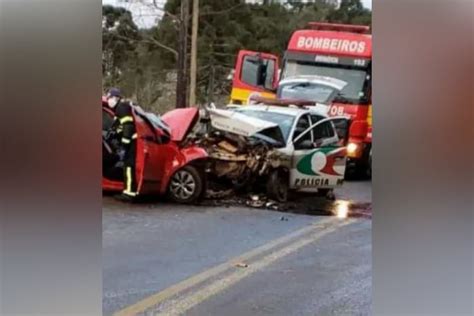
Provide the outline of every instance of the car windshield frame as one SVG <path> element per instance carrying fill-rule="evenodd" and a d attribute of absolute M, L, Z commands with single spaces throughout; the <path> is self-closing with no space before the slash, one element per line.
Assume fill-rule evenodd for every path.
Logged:
<path fill-rule="evenodd" d="M 277 124 L 281 131 L 285 144 L 287 143 L 293 126 L 296 118 L 296 116 L 294 115 L 274 112 L 262 109 L 262 110 L 243 108 L 234 109 L 234 111 L 241 113 L 250 117 L 256 118 Z M 283 126 L 283 120 L 281 119 L 286 119 L 290 121 Z"/>
<path fill-rule="evenodd" d="M 368 98 L 369 98 L 367 89 L 368 85 L 367 83 L 370 79 L 370 67 L 365 68 L 326 64 L 290 59 L 285 61 L 284 68 L 282 75 L 282 79 L 297 76 L 305 75 L 309 76 L 314 75 L 330 77 L 338 79 L 347 82 L 347 85 L 335 97 L 336 101 L 347 103 L 366 103 Z"/>

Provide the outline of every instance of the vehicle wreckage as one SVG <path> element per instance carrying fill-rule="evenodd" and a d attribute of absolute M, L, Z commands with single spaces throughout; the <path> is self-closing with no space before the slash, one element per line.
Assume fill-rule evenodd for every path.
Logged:
<path fill-rule="evenodd" d="M 288 163 L 288 157 L 274 149 L 283 145 L 283 137 L 277 124 L 248 116 L 232 110 L 208 109 L 203 112 L 200 122 L 193 134 L 189 137 L 188 141 L 205 149 L 208 154 L 208 161 L 207 170 L 209 189 L 215 190 L 232 188 L 238 190 L 260 190 L 265 189 L 266 181 L 271 172 Z"/>
<path fill-rule="evenodd" d="M 293 190 L 326 194 L 334 188 L 343 184 L 345 165 L 348 121 L 346 117 L 329 117 L 317 107 L 289 106 L 260 105 L 232 106 L 226 109 L 208 108 L 201 110 L 200 119 L 185 141 L 186 145 L 192 144 L 205 149 L 208 155 L 206 169 L 208 189 L 226 189 L 231 188 L 244 191 L 265 192 L 269 198 L 281 202 L 287 201 L 288 190 Z"/>
<path fill-rule="evenodd" d="M 306 106 L 259 105 L 233 106 L 222 109 L 211 107 L 199 110 L 195 108 L 176 109 L 168 112 L 160 117 L 144 112 L 139 108 L 133 111 L 139 135 L 137 153 L 137 178 L 139 194 L 167 194 L 175 201 L 183 203 L 192 203 L 204 196 L 205 192 L 214 192 L 230 190 L 260 193 L 264 192 L 269 199 L 281 202 L 287 201 L 288 190 L 325 193 L 342 184 L 345 170 L 348 119 L 344 117 L 329 117 L 316 107 Z M 123 186 L 117 156 L 108 146 L 109 140 L 105 139 L 103 143 L 106 149 L 103 155 L 103 190 L 120 190 Z M 110 111 L 103 107 L 104 119 L 110 121 Z M 106 135 L 107 127 L 103 130 Z M 186 182 L 192 182 L 192 186 Z"/>

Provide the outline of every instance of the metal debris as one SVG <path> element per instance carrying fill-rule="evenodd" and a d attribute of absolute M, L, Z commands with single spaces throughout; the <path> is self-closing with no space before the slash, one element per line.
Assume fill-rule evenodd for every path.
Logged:
<path fill-rule="evenodd" d="M 247 268 L 249 265 L 247 263 L 239 262 L 240 263 L 236 263 L 235 266 L 239 268 Z"/>
<path fill-rule="evenodd" d="M 233 189 L 227 189 L 229 190 L 215 191 L 211 190 L 207 190 L 206 194 L 206 198 L 213 199 L 221 199 L 229 197 L 233 195 L 234 193 Z"/>
<path fill-rule="evenodd" d="M 247 190 L 259 181 L 264 182 L 266 177 L 273 169 L 281 166 L 282 160 L 282 156 L 269 142 L 254 136 L 254 133 L 269 127 L 273 129 L 275 124 L 260 120 L 256 120 L 236 123 L 234 115 L 232 112 L 220 110 L 212 110 L 211 108 L 210 113 L 223 121 L 220 125 L 206 116 L 202 114 L 200 122 L 196 126 L 192 134 L 190 133 L 186 142 L 195 144 L 206 150 L 208 154 L 208 161 L 205 167 L 208 182 L 227 183 L 228 187 L 238 191 Z M 246 126 L 245 133 L 238 129 L 239 126 Z M 225 128 L 226 124 L 231 124 L 233 128 Z M 253 123 L 255 125 L 253 129 L 251 127 Z M 260 203 L 255 207 L 261 207 Z M 247 117 L 240 114 L 238 116 Z"/>

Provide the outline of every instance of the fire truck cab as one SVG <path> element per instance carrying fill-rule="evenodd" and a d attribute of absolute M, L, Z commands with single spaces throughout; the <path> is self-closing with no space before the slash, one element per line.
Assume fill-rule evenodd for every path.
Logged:
<path fill-rule="evenodd" d="M 271 54 L 244 50 L 240 51 L 237 58 L 231 95 L 231 104 L 243 105 L 252 103 L 252 98 L 257 96 L 266 98 L 291 99 L 298 101 L 311 101 L 320 107 L 325 105 L 328 116 L 348 116 L 351 121 L 347 151 L 347 168 L 349 172 L 355 171 L 371 175 L 372 111 L 371 89 L 372 83 L 371 66 L 372 44 L 369 26 L 336 24 L 311 22 L 306 29 L 298 30 L 293 33 L 290 39 L 287 50 L 283 55 L 281 69 L 279 57 Z M 326 85 L 315 84 L 315 78 L 333 79 L 344 84 L 344 88 L 338 93 L 330 96 Z"/>

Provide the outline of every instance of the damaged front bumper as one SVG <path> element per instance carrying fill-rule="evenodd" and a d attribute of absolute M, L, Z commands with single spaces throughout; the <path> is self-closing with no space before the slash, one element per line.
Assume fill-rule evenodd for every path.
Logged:
<path fill-rule="evenodd" d="M 270 129 L 279 128 L 277 124 L 250 117 L 237 112 L 217 109 L 208 109 L 201 119 L 200 125 L 192 137 L 192 142 L 206 150 L 208 154 L 208 165 L 206 169 L 211 186 L 219 185 L 224 189 L 230 186 L 235 189 L 240 189 L 264 183 L 267 175 L 273 170 L 282 166 L 289 165 L 289 160 L 275 147 L 281 141 L 264 136 L 263 132 Z"/>

